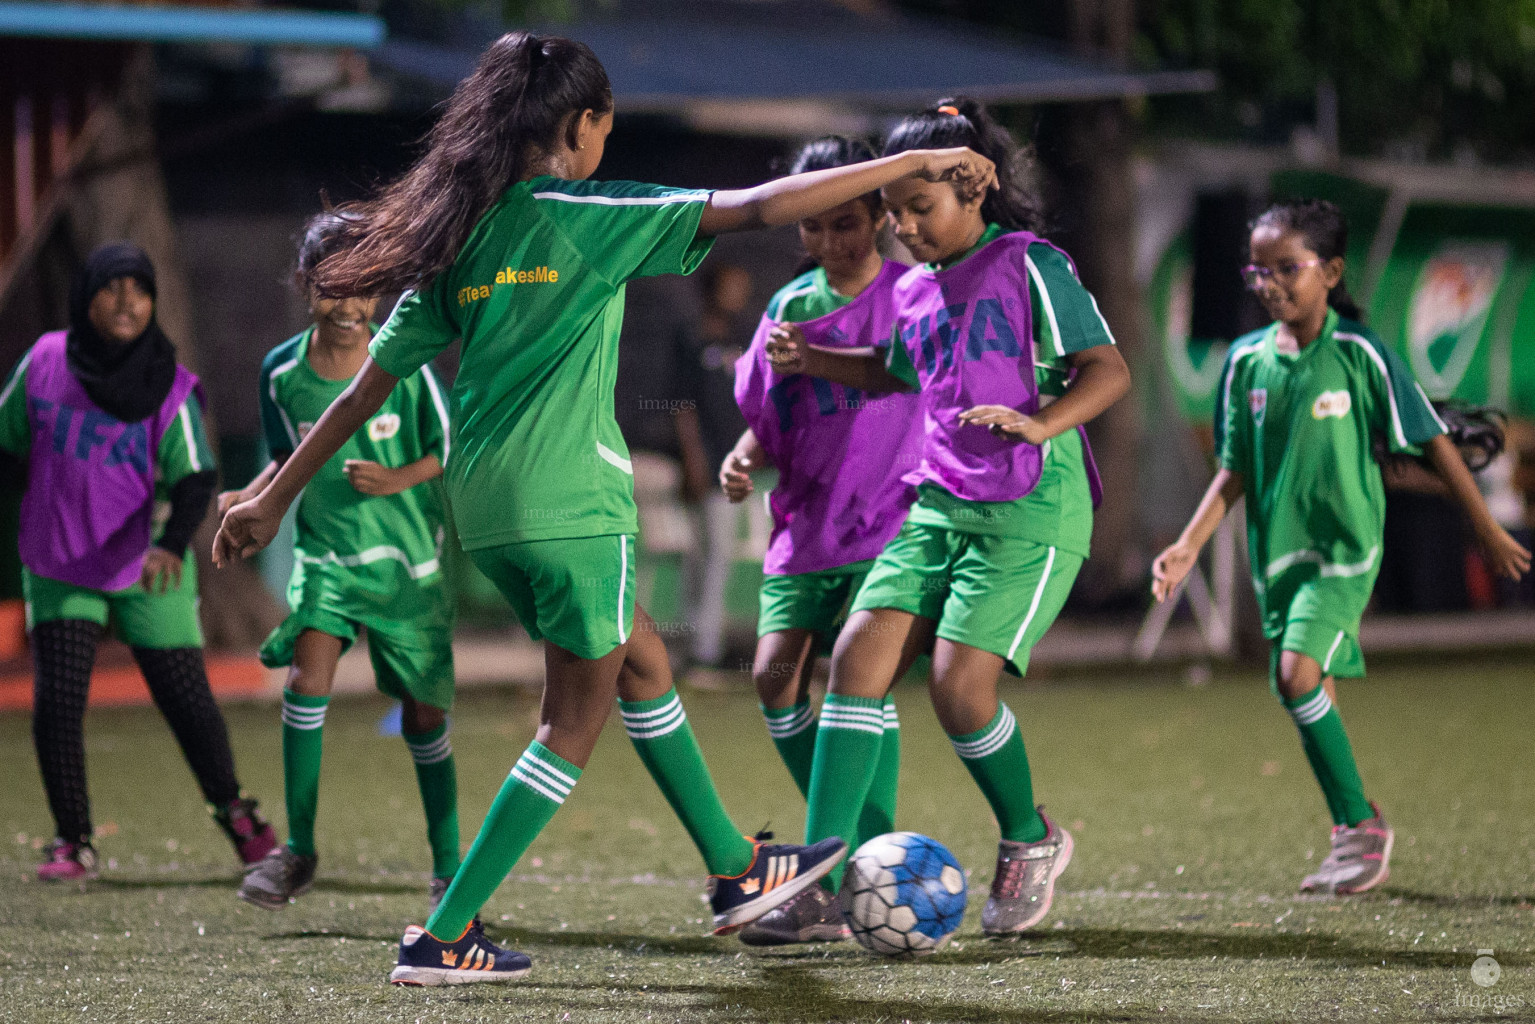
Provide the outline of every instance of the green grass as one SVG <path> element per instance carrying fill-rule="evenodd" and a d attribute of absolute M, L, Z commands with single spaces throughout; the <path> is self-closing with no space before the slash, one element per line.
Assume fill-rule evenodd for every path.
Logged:
<path fill-rule="evenodd" d="M 1128 679 L 1063 679 L 1007 689 L 1030 748 L 1039 798 L 1077 834 L 1077 852 L 1044 930 L 1018 942 L 985 941 L 976 922 L 996 847 L 990 814 L 936 725 L 920 687 L 898 691 L 906 735 L 901 825 L 941 838 L 973 872 L 970 917 L 946 951 L 918 962 L 883 961 L 847 943 L 762 952 L 704 935 L 700 862 L 614 722 L 565 808 L 485 909 L 492 935 L 530 953 L 536 969 L 522 985 L 448 990 L 398 990 L 383 982 L 402 926 L 422 918 L 428 857 L 411 767 L 401 740 L 375 735 L 382 699 L 337 700 L 328 714 L 319 836 L 321 881 L 301 902 L 275 915 L 237 902 L 229 849 L 206 816 L 167 730 L 152 709 L 93 711 L 87 724 L 94 808 L 106 870 L 87 890 L 42 887 L 30 878 L 48 822 L 24 715 L 0 717 L 0 1021 L 728 1021 L 1425 1020 L 1528 1019 L 1535 1011 L 1535 775 L 1530 661 L 1385 666 L 1341 695 L 1366 781 L 1399 832 L 1391 879 L 1382 890 L 1352 900 L 1298 899 L 1294 886 L 1327 848 L 1325 811 L 1290 724 L 1255 673 L 1232 673 L 1196 690 L 1150 671 Z M 797 834 L 804 810 L 770 745 L 749 692 L 684 695 L 696 728 L 739 825 Z M 454 723 L 467 840 L 535 725 L 536 702 L 518 691 L 475 691 L 463 696 Z M 279 724 L 274 706 L 244 705 L 227 709 L 245 782 L 280 819 Z M 1468 971 L 1478 948 L 1494 948 L 1504 973 L 1492 989 L 1475 986 Z"/>

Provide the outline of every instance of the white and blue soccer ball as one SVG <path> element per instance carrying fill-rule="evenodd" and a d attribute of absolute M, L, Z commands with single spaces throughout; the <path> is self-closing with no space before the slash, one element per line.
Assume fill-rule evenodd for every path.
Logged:
<path fill-rule="evenodd" d="M 913 832 L 893 832 L 870 839 L 854 852 L 842 889 L 850 900 L 848 918 L 854 938 L 867 949 L 886 956 L 923 955 L 937 951 L 960 925 L 966 907 L 967 885 L 963 870 L 951 852 L 935 839 Z"/>

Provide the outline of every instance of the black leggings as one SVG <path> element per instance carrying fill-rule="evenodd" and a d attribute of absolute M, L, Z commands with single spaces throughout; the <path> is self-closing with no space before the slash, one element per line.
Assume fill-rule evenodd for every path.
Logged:
<path fill-rule="evenodd" d="M 56 620 L 38 624 L 30 634 L 34 666 L 33 737 L 39 765 L 58 836 L 70 841 L 88 840 L 92 832 L 85 769 L 83 725 L 91 671 L 103 627 L 86 620 Z M 170 725 L 208 803 L 220 808 L 238 797 L 239 789 L 225 723 L 210 691 L 200 647 L 159 650 L 135 647 L 131 649 L 160 711 Z"/>

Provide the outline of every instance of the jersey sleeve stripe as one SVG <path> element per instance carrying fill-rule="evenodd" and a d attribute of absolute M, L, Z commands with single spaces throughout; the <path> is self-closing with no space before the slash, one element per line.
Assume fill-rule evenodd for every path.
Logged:
<path fill-rule="evenodd" d="M 446 467 L 451 445 L 450 418 L 436 378 L 429 366 L 423 366 L 421 371 L 440 421 L 443 434 L 442 452 L 442 464 Z"/>
<path fill-rule="evenodd" d="M 600 195 L 576 195 L 551 191 L 533 193 L 532 197 L 536 199 L 610 206 L 655 206 L 679 203 L 706 202 L 712 193 L 702 191 L 663 196 L 623 197 Z"/>
<path fill-rule="evenodd" d="M 0 406 L 4 405 L 11 395 L 17 385 L 24 377 L 33 352 L 29 349 L 23 356 L 3 388 L 0 392 Z"/>
<path fill-rule="evenodd" d="M 1052 302 L 1047 288 L 1033 258 L 1025 254 L 1025 263 L 1031 279 L 1038 290 L 1043 308 L 1049 323 L 1056 355 L 1062 357 L 1066 355 L 1061 338 L 1061 334 Z"/>
<path fill-rule="evenodd" d="M 182 429 L 187 451 L 187 458 L 193 472 L 202 472 L 204 468 L 198 456 L 196 439 L 189 411 L 186 405 L 190 398 L 183 401 L 178 411 L 178 416 Z"/>
<path fill-rule="evenodd" d="M 1259 349 L 1263 343 L 1261 338 L 1230 353 L 1223 390 L 1221 410 L 1229 410 L 1231 401 L 1231 388 L 1236 375 L 1239 362 Z"/>
<path fill-rule="evenodd" d="M 295 368 L 298 362 L 297 357 L 273 368 L 268 377 L 268 392 L 274 406 L 277 410 L 295 450 L 300 443 L 300 439 L 294 426 L 287 412 L 277 398 L 277 378 Z"/>
<path fill-rule="evenodd" d="M 1375 364 L 1385 383 L 1391 415 L 1392 428 L 1399 446 L 1405 448 L 1409 446 L 1402 424 L 1400 411 L 1390 373 L 1384 359 L 1363 336 L 1346 332 L 1334 332 L 1334 337 L 1340 340 L 1352 342 L 1361 346 Z"/>
<path fill-rule="evenodd" d="M 1449 433 L 1449 428 L 1439 415 L 1418 382 L 1414 381 L 1413 386 L 1416 392 L 1431 416 L 1440 433 Z"/>

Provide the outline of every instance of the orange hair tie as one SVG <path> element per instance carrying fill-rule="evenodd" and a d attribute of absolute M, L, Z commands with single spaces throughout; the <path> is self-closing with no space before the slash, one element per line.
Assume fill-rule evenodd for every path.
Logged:
<path fill-rule="evenodd" d="M 960 112 L 957 108 L 951 105 L 944 105 L 936 108 L 936 113 L 945 114 L 953 116 L 959 116 Z"/>

